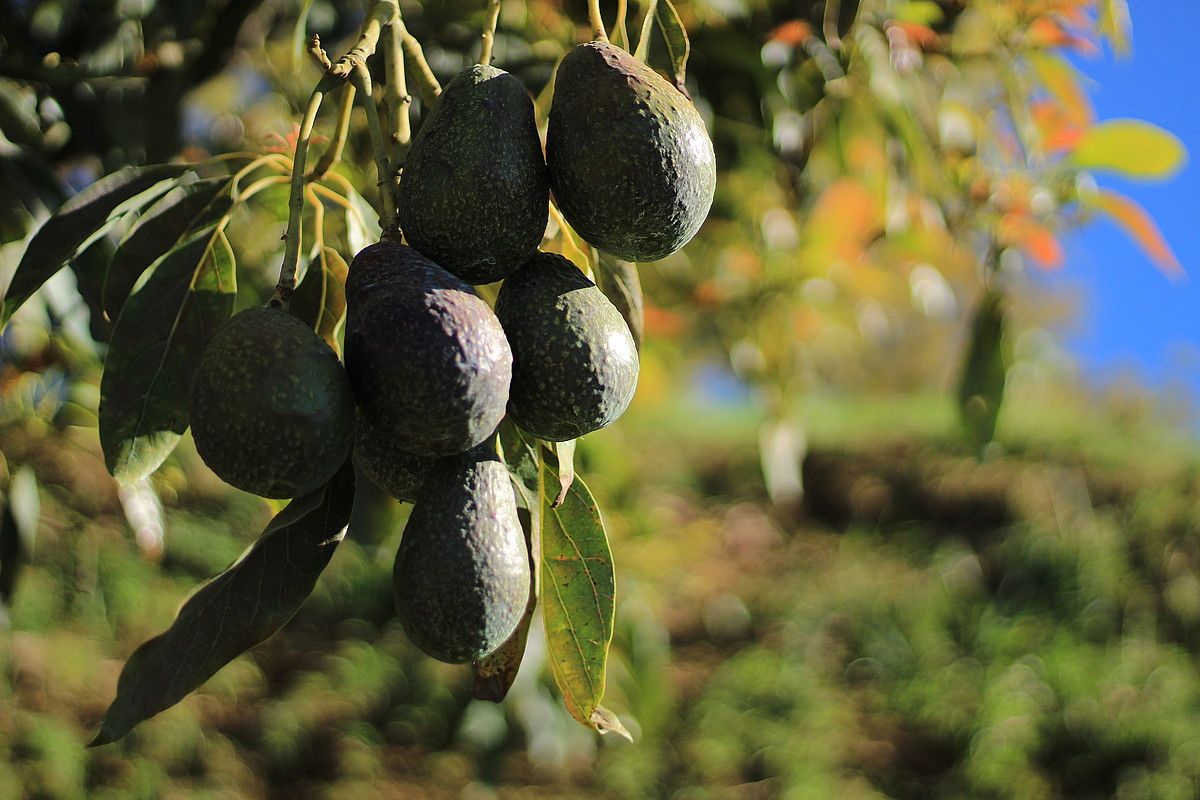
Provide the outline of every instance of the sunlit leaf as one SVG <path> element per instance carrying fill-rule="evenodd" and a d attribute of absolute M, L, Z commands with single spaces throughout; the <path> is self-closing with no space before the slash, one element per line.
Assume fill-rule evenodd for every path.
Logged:
<path fill-rule="evenodd" d="M 1001 407 L 1008 369 L 1008 358 L 1006 350 L 1004 301 L 1002 295 L 990 289 L 981 299 L 971 330 L 971 336 L 960 380 L 958 396 L 960 414 L 968 440 L 977 451 L 981 451 L 994 437 L 998 417 Z"/>
<path fill-rule="evenodd" d="M 1143 120 L 1123 119 L 1101 122 L 1087 129 L 1071 155 L 1071 161 L 1081 168 L 1109 170 L 1134 178 L 1165 179 L 1177 173 L 1186 162 L 1187 152 L 1181 141 L 1168 131 Z"/>
<path fill-rule="evenodd" d="M 611 553 L 599 511 L 589 490 L 581 479 L 576 478 L 559 508 L 543 507 L 542 557 L 543 611 L 546 632 L 548 656 L 556 683 L 562 693 L 566 708 L 577 721 L 595 730 L 597 724 L 593 716 L 604 694 L 607 657 L 613 631 L 614 609 L 614 577 Z M 553 485 L 559 477 L 547 466 L 546 480 Z"/>
<path fill-rule="evenodd" d="M 308 323 L 339 355 L 338 333 L 344 323 L 346 311 L 344 286 L 348 271 L 346 261 L 334 250 L 327 246 L 321 248 L 317 260 L 310 265 L 304 278 L 298 286 L 289 303 L 289 312 Z"/>
<path fill-rule="evenodd" d="M 103 289 L 103 308 L 114 319 L 140 276 L 160 257 L 194 232 L 214 223 L 228 212 L 233 199 L 224 191 L 228 186 L 230 178 L 214 178 L 186 183 L 182 181 L 155 202 L 124 236 L 110 262 Z"/>
<path fill-rule="evenodd" d="M 629 327 L 636 346 L 640 352 L 644 336 L 645 324 L 644 300 L 638 272 L 635 264 L 601 252 L 598 259 L 598 267 L 594 273 L 597 285 L 619 311 Z"/>
<path fill-rule="evenodd" d="M 128 659 L 118 681 L 117 693 L 91 746 L 103 745 L 120 739 L 136 725 L 175 704 L 240 654 L 264 641 L 291 619 L 309 594 L 345 533 L 354 499 L 354 470 L 348 461 L 325 487 L 294 500 L 270 522 L 260 538 L 233 565 L 188 597 L 168 630 L 140 646 Z"/>
<path fill-rule="evenodd" d="M 4 294 L 0 309 L 0 327 L 4 326 L 19 307 L 102 229 L 113 221 L 118 211 L 133 210 L 127 202 L 142 195 L 161 181 L 176 177 L 187 171 L 187 165 L 168 164 L 143 167 L 125 167 L 97 181 L 67 200 L 32 238 Z M 154 195 L 145 194 L 145 202 L 152 200 Z"/>
<path fill-rule="evenodd" d="M 364 197 L 356 191 L 350 190 L 347 195 L 348 202 L 346 217 L 347 242 L 352 253 L 356 254 L 369 245 L 378 242 L 381 234 L 378 214 Z"/>
<path fill-rule="evenodd" d="M 687 61 L 690 53 L 690 44 L 686 30 L 676 10 L 670 0 L 657 0 L 654 10 L 655 23 L 661 35 L 661 41 L 664 47 L 667 72 L 672 78 L 677 88 L 686 93 L 685 82 Z"/>
<path fill-rule="evenodd" d="M 1045 269 L 1058 269 L 1064 262 L 1064 254 L 1061 244 L 1051 231 L 1025 214 L 1010 213 L 1001 218 L 1000 238 L 1003 243 L 1017 247 L 1030 256 L 1037 265 Z"/>
<path fill-rule="evenodd" d="M 1127 0 L 1100 0 L 1099 31 L 1111 42 L 1116 53 L 1123 55 L 1128 53 L 1130 44 L 1129 35 L 1131 26 L 1129 9 Z"/>
<path fill-rule="evenodd" d="M 1143 250 L 1162 271 L 1170 276 L 1179 276 L 1183 274 L 1182 266 L 1154 220 L 1143 208 L 1130 198 L 1110 190 L 1101 190 L 1085 195 L 1081 199 L 1086 206 L 1102 211 L 1115 221 Z"/>
<path fill-rule="evenodd" d="M 110 472 L 125 486 L 155 470 L 172 451 L 188 425 L 188 397 L 195 369 L 209 340 L 232 313 L 236 287 L 234 254 L 223 234 L 224 220 L 206 228 L 161 259 L 147 280 L 136 289 L 124 305 L 113 331 L 102 379 L 99 414 L 100 440 Z"/>

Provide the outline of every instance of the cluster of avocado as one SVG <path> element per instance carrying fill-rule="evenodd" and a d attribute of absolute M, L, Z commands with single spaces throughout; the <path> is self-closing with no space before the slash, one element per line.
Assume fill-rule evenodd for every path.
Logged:
<path fill-rule="evenodd" d="M 674 86 L 625 52 L 606 43 L 592 42 L 572 49 L 559 66 L 544 158 L 529 93 L 514 76 L 488 65 L 474 65 L 454 77 L 424 121 L 406 158 L 397 203 L 398 221 L 408 245 L 386 239 L 357 253 L 346 280 L 345 365 L 309 327 L 279 308 L 241 311 L 215 335 L 200 362 L 192 393 L 191 424 L 199 455 L 227 483 L 266 497 L 289 498 L 319 489 L 352 452 L 361 472 L 398 499 L 415 503 L 397 553 L 393 582 L 399 618 L 413 642 L 432 657 L 454 664 L 479 659 L 497 649 L 515 629 L 528 603 L 531 567 L 509 474 L 497 454 L 495 433 L 505 415 L 533 438 L 565 442 L 606 426 L 623 413 L 636 388 L 639 364 L 635 342 L 621 314 L 588 277 L 564 257 L 537 250 L 547 227 L 550 190 L 568 221 L 594 246 L 628 260 L 655 260 L 679 249 L 695 234 L 710 207 L 716 178 L 712 146 L 696 109 Z M 503 280 L 494 311 L 471 286 Z"/>

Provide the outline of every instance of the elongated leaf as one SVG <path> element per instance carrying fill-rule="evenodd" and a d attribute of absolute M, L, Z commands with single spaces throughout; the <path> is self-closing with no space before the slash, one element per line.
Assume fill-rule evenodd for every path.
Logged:
<path fill-rule="evenodd" d="M 115 252 L 108 268 L 103 291 L 103 309 L 110 318 L 115 318 L 141 275 L 159 258 L 195 232 L 216 222 L 229 211 L 232 199 L 224 190 L 228 187 L 230 178 L 224 177 L 186 182 L 182 178 L 177 185 L 156 201 L 125 235 Z"/>
<path fill-rule="evenodd" d="M 959 388 L 959 409 L 968 440 L 976 450 L 980 450 L 993 439 L 1007 377 L 1008 360 L 1005 348 L 1005 318 L 1003 297 L 997 292 L 989 290 L 984 296 L 976 313 Z"/>
<path fill-rule="evenodd" d="M 1086 169 L 1107 169 L 1133 178 L 1154 179 L 1165 179 L 1175 174 L 1186 163 L 1187 153 L 1181 141 L 1168 131 L 1145 121 L 1133 119 L 1103 121 L 1087 129 L 1070 158 L 1076 165 Z"/>
<path fill-rule="evenodd" d="M 292 296 L 289 306 L 290 312 L 308 324 L 339 354 L 338 333 L 345 321 L 346 305 L 344 286 L 348 271 L 348 267 L 344 259 L 332 248 L 322 247 L 317 259 L 310 265 L 305 276 Z"/>
<path fill-rule="evenodd" d="M 510 422 L 506 421 L 501 425 L 500 436 L 504 459 L 510 473 L 517 498 L 518 511 L 530 556 L 532 582 L 526 610 L 515 631 L 495 652 L 471 665 L 474 677 L 473 698 L 497 702 L 503 700 L 515 679 L 525 652 L 529 629 L 540 592 L 539 566 L 541 557 L 542 512 L 544 501 L 544 469 L 536 442 L 528 437 Z"/>
<path fill-rule="evenodd" d="M 0 303 L 0 329 L 4 326 L 19 307 L 69 260 L 106 223 L 117 209 L 130 210 L 121 205 L 146 191 L 161 181 L 176 177 L 187 171 L 187 165 L 168 164 L 143 167 L 126 167 L 99 180 L 66 201 L 32 238 Z"/>
<path fill-rule="evenodd" d="M 100 438 L 108 468 L 122 485 L 128 485 L 155 470 L 171 452 L 188 426 L 188 397 L 194 372 L 206 344 L 232 313 L 236 284 L 234 256 L 223 234 L 224 220 L 201 231 L 162 259 L 148 279 L 130 296 L 119 316 L 111 338 L 102 381 L 99 414 Z"/>
<path fill-rule="evenodd" d="M 378 214 L 361 194 L 351 189 L 346 196 L 348 203 L 346 211 L 346 227 L 347 243 L 355 255 L 365 247 L 379 241 L 381 234 Z"/>
<path fill-rule="evenodd" d="M 234 658 L 268 638 L 290 620 L 310 593 L 345 532 L 354 498 L 354 470 L 348 461 L 325 487 L 294 500 L 272 520 L 256 543 L 235 563 L 188 598 L 168 630 L 140 646 L 127 661 L 118 682 L 117 693 L 91 746 L 103 745 L 121 738 L 140 722 L 177 703 Z"/>
<path fill-rule="evenodd" d="M 638 272 L 635 264 L 604 253 L 600 253 L 595 278 L 600 289 L 619 311 L 629 327 L 637 348 L 640 352 L 644 337 L 644 300 Z"/>
<path fill-rule="evenodd" d="M 1064 57 L 1048 52 L 1042 52 L 1029 55 L 1029 61 L 1038 79 L 1045 89 L 1054 97 L 1066 118 L 1072 125 L 1083 126 L 1090 125 L 1094 118 L 1094 111 L 1086 92 L 1081 85 L 1081 80 L 1078 73 Z"/>
<path fill-rule="evenodd" d="M 685 83 L 687 61 L 690 54 L 690 43 L 683 23 L 670 0 L 658 0 L 654 8 L 654 17 L 656 25 L 661 34 L 668 70 L 677 88 L 686 94 Z"/>
<path fill-rule="evenodd" d="M 1107 214 L 1133 239 L 1164 273 L 1171 277 L 1177 277 L 1183 274 L 1182 266 L 1154 220 L 1142 207 L 1130 198 L 1111 190 L 1101 190 L 1080 198 L 1084 204 Z"/>
<path fill-rule="evenodd" d="M 607 656 L 613 632 L 615 584 L 611 554 L 600 515 L 592 495 L 582 480 L 577 477 L 559 508 L 543 507 L 542 557 L 543 609 L 548 655 L 556 682 L 569 712 L 580 724 L 599 730 L 594 716 L 604 693 Z M 559 478 L 547 465 L 546 481 L 553 485 Z"/>
<path fill-rule="evenodd" d="M 31 468 L 23 467 L 13 473 L 6 496 L 0 499 L 0 624 L 7 624 L 7 608 L 11 603 L 18 576 L 32 553 L 40 516 L 40 496 L 36 478 Z"/>

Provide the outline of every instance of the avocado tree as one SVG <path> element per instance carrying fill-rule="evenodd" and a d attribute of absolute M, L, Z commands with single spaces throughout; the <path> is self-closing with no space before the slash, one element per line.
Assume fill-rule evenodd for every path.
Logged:
<path fill-rule="evenodd" d="M 1124 47 L 1126 14 L 1121 0 L 929 2 L 884 0 L 745 5 L 740 16 L 707 3 L 648 2 L 635 44 L 623 1 L 607 27 L 597 0 L 587 3 L 588 41 L 578 46 L 574 19 L 546 3 L 513 24 L 512 41 L 557 41 L 551 52 L 513 46 L 509 72 L 491 66 L 503 28 L 499 0 L 469 13 L 483 31 L 467 65 L 435 57 L 450 51 L 430 17 L 467 18 L 454 3 L 416 15 L 395 0 L 371 1 L 346 52 L 333 59 L 309 26 L 339 32 L 354 15 L 308 1 L 282 21 L 260 3 L 231 0 L 192 16 L 170 4 L 148 4 L 143 25 L 112 24 L 74 46 L 76 58 L 35 53 L 37 39 L 4 31 L 8 61 L 0 62 L 5 192 L 13 196 L 4 239 L 20 257 L 0 301 L 0 324 L 7 324 L 59 270 L 70 269 L 104 363 L 96 426 L 109 470 L 123 486 L 143 486 L 190 430 L 200 456 L 226 483 L 270 499 L 287 500 L 250 550 L 186 601 L 171 627 L 131 655 L 95 744 L 109 743 L 193 690 L 231 660 L 277 631 L 305 600 L 346 530 L 358 473 L 413 507 L 394 565 L 397 615 L 414 643 L 436 659 L 472 665 L 477 698 L 502 700 L 520 665 L 534 612 L 542 610 L 550 665 L 568 711 L 590 729 L 625 732 L 602 702 L 614 611 L 613 563 L 599 508 L 573 466 L 574 441 L 615 421 L 632 401 L 642 341 L 691 329 L 694 342 L 719 346 L 741 378 L 757 388 L 770 422 L 763 440 L 768 483 L 788 484 L 772 472 L 798 467 L 798 454 L 783 447 L 792 398 L 824 381 L 825 364 L 846 353 L 828 333 L 854 328 L 864 339 L 906 301 L 936 319 L 931 292 L 967 295 L 977 306 L 958 391 L 965 427 L 976 448 L 991 440 L 1007 376 L 1008 298 L 1019 282 L 1021 256 L 1050 267 L 1063 258 L 1054 231 L 1098 210 L 1124 224 L 1166 269 L 1178 267 L 1151 221 L 1127 199 L 1096 187 L 1087 170 L 1109 168 L 1155 177 L 1171 173 L 1181 158 L 1173 138 L 1141 122 L 1096 123 L 1062 47 L 1088 48 L 1098 35 Z M 297 126 L 280 147 L 178 155 L 180 104 L 227 64 L 241 36 L 278 41 L 292 72 L 277 79 L 299 102 Z M 62 125 L 91 94 L 107 99 L 133 80 L 147 121 L 133 138 L 102 129 L 68 145 L 109 154 L 124 138 L 134 142 L 115 169 L 47 213 L 61 188 L 43 158 L 64 148 Z M 26 20 L 50 42 L 73 26 L 40 4 Z M 274 218 L 284 229 L 283 243 L 248 252 L 255 228 Z M 928 347 L 930 329 L 912 324 L 908 338 Z"/>

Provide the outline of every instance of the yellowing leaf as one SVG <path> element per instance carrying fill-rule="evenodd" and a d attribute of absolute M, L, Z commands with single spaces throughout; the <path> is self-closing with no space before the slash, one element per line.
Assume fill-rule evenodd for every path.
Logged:
<path fill-rule="evenodd" d="M 1164 179 L 1172 176 L 1183 166 L 1187 157 L 1186 149 L 1180 140 L 1171 133 L 1148 122 L 1132 119 L 1124 119 L 1102 122 L 1086 130 L 1070 159 L 1077 165 L 1084 168 L 1110 170 L 1133 178 Z"/>
<path fill-rule="evenodd" d="M 1143 208 L 1130 198 L 1110 190 L 1101 190 L 1082 199 L 1087 206 L 1104 212 L 1126 231 L 1161 270 L 1169 276 L 1177 277 L 1183 275 L 1183 270 L 1177 258 L 1155 222 Z"/>
<path fill-rule="evenodd" d="M 1094 111 L 1086 93 L 1080 85 L 1079 76 L 1072 66 L 1062 57 L 1047 53 L 1038 53 L 1030 56 L 1030 63 L 1039 81 L 1060 105 L 1066 120 L 1075 125 L 1084 126 L 1090 125 L 1094 119 Z"/>

